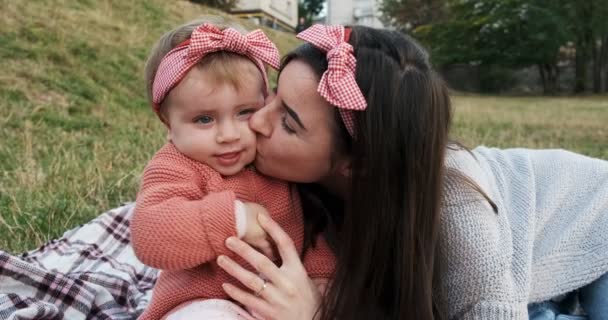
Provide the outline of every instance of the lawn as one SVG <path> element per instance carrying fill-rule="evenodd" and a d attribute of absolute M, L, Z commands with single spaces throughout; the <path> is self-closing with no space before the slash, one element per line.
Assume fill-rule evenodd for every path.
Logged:
<path fill-rule="evenodd" d="M 468 146 L 484 145 L 500 147 L 561 148 L 572 150 L 583 154 L 608 160 L 608 96 L 548 97 L 507 97 L 454 95 L 455 114 L 453 136 Z"/>
<path fill-rule="evenodd" d="M 0 12 L 0 83 L 0 250 L 19 252 L 33 248 L 94 217 L 103 211 L 135 199 L 140 173 L 147 160 L 164 141 L 164 131 L 146 103 L 142 77 L 142 68 L 149 49 L 156 39 L 169 28 L 205 13 L 221 13 L 186 2 L 168 2 L 159 0 L 107 1 L 44 0 L 40 1 L 5 1 Z M 454 103 L 456 110 L 453 136 L 471 147 L 480 144 L 504 147 L 565 148 L 608 160 L 608 97 L 547 98 L 541 97 L 491 97 L 454 94 Z M 269 30 L 270 36 L 284 53 L 297 44 L 292 35 Z"/>

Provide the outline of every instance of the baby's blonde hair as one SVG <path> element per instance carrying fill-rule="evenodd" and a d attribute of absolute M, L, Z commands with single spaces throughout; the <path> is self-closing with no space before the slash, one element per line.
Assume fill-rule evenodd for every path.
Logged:
<path fill-rule="evenodd" d="M 157 42 L 152 49 L 146 62 L 144 72 L 148 100 L 153 106 L 153 83 L 159 66 L 164 56 L 181 43 L 190 38 L 193 31 L 199 26 L 206 23 L 212 24 L 222 30 L 228 28 L 232 28 L 245 35 L 248 31 L 243 26 L 235 22 L 220 16 L 213 16 L 209 15 L 183 24 L 164 34 Z M 216 83 L 229 83 L 238 91 L 244 81 L 242 67 L 244 62 L 252 61 L 248 58 L 238 54 L 226 51 L 218 51 L 207 55 L 197 63 L 195 67 L 202 68 L 212 76 Z M 166 108 L 165 104 L 161 102 L 160 109 L 160 115 L 165 116 Z"/>

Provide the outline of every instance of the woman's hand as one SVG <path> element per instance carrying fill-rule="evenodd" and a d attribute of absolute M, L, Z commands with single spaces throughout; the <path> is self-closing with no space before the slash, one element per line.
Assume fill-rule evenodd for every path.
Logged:
<path fill-rule="evenodd" d="M 226 256 L 220 256 L 217 260 L 219 266 L 242 283 L 246 287 L 252 291 L 246 291 L 229 284 L 223 284 L 224 291 L 232 298 L 266 319 L 311 320 L 315 318 L 322 299 L 319 290 L 308 276 L 301 262 L 297 251 L 293 242 L 277 223 L 265 215 L 258 215 L 259 223 L 275 242 L 279 253 L 282 259 L 282 264 L 279 268 L 269 259 L 246 243 L 236 238 L 232 237 L 226 240 L 227 247 L 243 258 L 258 271 L 261 276 L 245 269 Z"/>

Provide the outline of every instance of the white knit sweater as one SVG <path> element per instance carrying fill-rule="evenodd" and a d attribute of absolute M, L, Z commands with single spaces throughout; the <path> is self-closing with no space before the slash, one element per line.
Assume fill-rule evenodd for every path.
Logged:
<path fill-rule="evenodd" d="M 492 149 L 480 147 L 469 152 L 463 150 L 447 152 L 446 166 L 461 172 L 473 180 L 491 198 L 498 208 L 497 214 L 479 193 L 462 183 L 462 179 L 447 178 L 445 209 L 442 215 L 439 251 L 442 278 L 436 296 L 450 319 L 528 319 L 527 307 L 529 303 L 546 300 L 584 286 L 608 272 L 608 162 L 560 150 Z"/>

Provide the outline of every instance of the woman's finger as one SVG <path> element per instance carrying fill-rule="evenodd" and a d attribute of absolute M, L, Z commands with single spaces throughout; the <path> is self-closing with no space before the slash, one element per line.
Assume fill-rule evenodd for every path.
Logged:
<path fill-rule="evenodd" d="M 253 310 L 265 319 L 272 319 L 272 309 L 270 305 L 264 300 L 254 295 L 232 285 L 225 282 L 222 286 L 224 290 L 231 298 L 245 306 L 249 310 Z"/>
<path fill-rule="evenodd" d="M 287 263 L 292 263 L 296 262 L 301 264 L 300 258 L 294 243 L 287 233 L 273 220 L 269 217 L 265 215 L 258 215 L 258 220 L 261 226 L 273 240 L 276 245 L 280 255 L 284 264 Z"/>
<path fill-rule="evenodd" d="M 231 259 L 225 256 L 220 256 L 218 259 L 218 263 L 225 271 L 238 280 L 248 288 L 256 295 L 259 296 L 269 303 L 274 303 L 278 302 L 281 296 L 277 291 L 276 288 L 272 282 L 265 280 L 261 277 L 267 278 L 265 275 L 257 275 L 243 268 Z"/>
<path fill-rule="evenodd" d="M 240 239 L 233 237 L 231 237 L 226 240 L 227 247 L 245 260 L 267 279 L 276 286 L 283 288 L 285 287 L 285 280 L 278 267 L 268 258 Z M 242 271 L 238 270 L 240 275 L 249 272 L 241 267 Z M 245 285 L 248 285 L 243 280 L 235 275 L 232 275 Z M 250 279 L 244 279 L 245 281 Z M 218 262 L 219 264 L 219 257 Z"/>
<path fill-rule="evenodd" d="M 250 289 L 254 292 L 258 292 L 266 285 L 266 281 L 259 276 L 241 266 L 228 257 L 224 256 L 219 256 L 217 260 L 218 265 L 244 285 Z"/>

